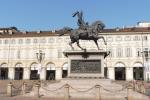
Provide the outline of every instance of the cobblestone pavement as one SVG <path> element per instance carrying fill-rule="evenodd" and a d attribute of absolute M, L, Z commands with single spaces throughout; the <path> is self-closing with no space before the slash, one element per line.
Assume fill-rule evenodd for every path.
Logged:
<path fill-rule="evenodd" d="M 16 87 L 20 87 L 21 85 L 24 81 L 20 81 L 8 80 L 0 80 L 0 100 L 63 100 L 63 99 L 62 97 L 52 98 L 48 96 L 43 96 L 39 98 L 37 98 L 32 96 L 26 95 L 24 96 L 20 95 L 16 95 L 12 97 L 10 97 L 6 96 L 6 91 L 7 85 L 10 81 L 11 82 L 16 85 L 14 86 Z M 111 99 L 113 98 L 108 98 L 106 94 L 105 96 L 103 96 L 101 100 L 127 100 L 126 97 L 125 95 L 124 98 L 120 99 L 120 98 Z M 69 100 L 95 100 L 92 98 L 85 97 L 83 98 L 79 98 L 71 97 L 71 99 Z M 138 100 L 150 100 L 150 99 L 147 99 L 149 98 L 143 95 L 138 93 L 134 93 L 136 97 L 136 95 L 140 95 L 144 98 L 142 99 L 135 99 Z M 55 84 L 59 83 L 58 84 L 61 82 L 51 81 L 47 81 L 45 83 L 51 84 L 52 83 L 57 83 Z M 34 81 L 25 81 L 30 85 L 32 85 Z M 123 82 L 122 80 L 121 84 L 123 84 L 127 82 Z M 115 82 L 115 81 L 112 83 L 117 83 L 119 82 Z M 120 85 L 120 82 L 119 83 Z"/>

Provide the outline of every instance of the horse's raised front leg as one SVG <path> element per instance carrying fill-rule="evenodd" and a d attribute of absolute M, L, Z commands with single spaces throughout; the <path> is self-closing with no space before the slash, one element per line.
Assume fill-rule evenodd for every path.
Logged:
<path fill-rule="evenodd" d="M 107 45 L 107 42 L 106 42 L 104 37 L 103 36 L 99 36 L 98 39 L 101 39 L 102 38 L 104 42 L 105 45 Z"/>
<path fill-rule="evenodd" d="M 98 49 L 99 50 L 101 49 L 99 48 L 97 40 L 94 40 L 95 43 Z"/>
<path fill-rule="evenodd" d="M 78 41 L 76 42 L 78 47 L 83 50 L 85 49 L 80 46 L 79 41 Z"/>
<path fill-rule="evenodd" d="M 69 42 L 70 47 L 71 45 L 72 50 L 74 50 L 73 46 L 72 45 L 73 42 L 71 42 L 73 41 Z"/>
<path fill-rule="evenodd" d="M 102 38 L 105 44 L 106 46 L 107 44 L 107 42 L 106 42 L 104 37 L 102 35 L 101 39 Z"/>

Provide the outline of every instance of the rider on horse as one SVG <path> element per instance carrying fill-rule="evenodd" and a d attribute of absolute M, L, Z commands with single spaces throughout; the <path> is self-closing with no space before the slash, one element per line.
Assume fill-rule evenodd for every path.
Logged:
<path fill-rule="evenodd" d="M 79 31 L 82 31 L 87 32 L 89 37 L 90 37 L 94 34 L 92 32 L 88 32 L 89 30 L 89 26 L 87 22 L 85 24 L 85 21 L 83 19 L 83 12 L 81 11 L 82 12 L 76 11 L 77 12 L 73 13 L 73 17 L 75 17 L 77 14 L 78 20 L 78 22 L 77 23 L 79 27 Z"/>

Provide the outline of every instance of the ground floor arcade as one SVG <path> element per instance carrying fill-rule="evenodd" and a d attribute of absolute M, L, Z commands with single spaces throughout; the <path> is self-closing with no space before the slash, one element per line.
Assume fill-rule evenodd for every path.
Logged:
<path fill-rule="evenodd" d="M 144 69 L 141 63 L 137 63 L 132 67 L 126 67 L 123 63 L 119 63 L 114 67 L 108 67 L 107 70 L 108 70 L 106 75 L 108 76 L 105 76 L 112 80 L 144 80 Z"/>
<path fill-rule="evenodd" d="M 21 68 L 1 68 L 0 73 L 0 78 L 1 80 L 8 79 L 23 80 L 21 79 L 31 80 L 35 80 L 39 79 L 44 80 L 59 80 L 63 78 L 67 77 L 68 73 L 67 67 L 66 69 L 64 68 L 53 68 L 49 69 L 45 68 L 42 68 L 40 75 L 36 74 L 38 73 L 38 70 L 37 69 L 23 68 L 19 67 Z M 114 68 L 105 68 L 105 77 L 113 80 L 143 80 L 143 67 L 126 67 L 128 68 L 122 67 L 116 67 Z"/>
<path fill-rule="evenodd" d="M 23 80 L 23 79 L 28 80 L 39 80 L 37 79 L 44 80 L 59 80 L 68 76 L 68 67 L 67 63 L 62 66 L 63 67 L 57 67 L 53 65 L 55 64 L 49 63 L 46 67 L 42 67 L 40 71 L 40 75 L 36 73 L 38 73 L 37 63 L 33 63 L 30 67 L 22 67 L 22 64 L 19 63 L 18 65 L 17 63 L 15 67 L 10 67 L 8 68 L 5 64 L 1 65 L 0 70 L 0 79 L 2 80 L 6 79 Z M 108 78 L 112 80 L 143 80 L 144 78 L 144 69 L 140 63 L 136 63 L 133 67 L 127 67 L 123 64 L 121 63 L 117 63 L 115 67 L 106 67 L 104 68 L 104 72 L 105 78 Z"/>
<path fill-rule="evenodd" d="M 22 79 L 29 80 L 39 80 L 37 79 L 44 80 L 59 80 L 59 79 L 67 77 L 68 73 L 67 69 L 59 68 L 54 68 L 50 70 L 45 68 L 42 68 L 41 72 L 42 73 L 38 74 L 38 70 L 36 69 L 32 70 L 34 69 L 31 70 L 30 68 L 25 68 L 19 67 L 21 68 L 0 68 L 0 79 L 3 80 L 9 79 L 20 80 L 24 80 Z"/>
<path fill-rule="evenodd" d="M 45 67 L 41 67 L 40 70 L 40 72 L 37 66 L 37 63 L 33 63 L 30 67 L 23 67 L 21 63 L 16 64 L 15 67 L 7 67 L 7 64 L 5 63 L 3 64 L 1 64 L 0 69 L 0 80 L 5 80 L 9 79 L 18 80 L 39 80 L 37 79 L 44 80 L 59 80 L 68 76 L 67 65 L 68 64 L 65 64 L 61 67 L 57 67 L 52 63 L 47 64 L 47 66 Z"/>

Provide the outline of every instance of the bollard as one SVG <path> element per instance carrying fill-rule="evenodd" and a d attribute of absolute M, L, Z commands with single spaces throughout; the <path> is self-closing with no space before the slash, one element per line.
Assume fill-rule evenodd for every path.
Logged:
<path fill-rule="evenodd" d="M 131 84 L 129 84 L 128 87 L 127 93 L 127 97 L 128 99 L 126 100 L 133 100 L 132 94 L 133 96 L 132 91 L 133 93 L 133 88 Z"/>
<path fill-rule="evenodd" d="M 136 82 L 135 87 L 135 91 L 138 91 L 138 86 Z"/>
<path fill-rule="evenodd" d="M 22 94 L 25 95 L 26 93 L 26 88 L 27 84 L 24 82 L 22 86 Z"/>
<path fill-rule="evenodd" d="M 136 88 L 135 84 L 136 85 L 135 83 L 137 82 L 134 80 L 132 82 L 133 86 L 132 84 L 134 92 Z"/>
<path fill-rule="evenodd" d="M 11 98 L 12 94 L 12 83 L 10 82 L 7 86 L 7 96 L 10 96 Z"/>
<path fill-rule="evenodd" d="M 144 84 L 141 84 L 140 88 L 140 92 L 144 94 L 145 94 L 145 89 Z"/>
<path fill-rule="evenodd" d="M 38 83 L 35 81 L 34 80 L 32 84 L 33 86 L 32 91 L 34 91 L 34 86 Z"/>
<path fill-rule="evenodd" d="M 101 86 L 99 85 L 95 85 L 95 94 L 96 92 L 95 99 L 97 100 L 101 100 L 100 91 Z"/>
<path fill-rule="evenodd" d="M 65 84 L 64 89 L 64 100 L 69 100 L 69 85 L 67 84 Z"/>
<path fill-rule="evenodd" d="M 39 79 L 38 83 L 40 87 L 41 85 L 41 81 Z"/>
<path fill-rule="evenodd" d="M 40 96 L 39 93 L 39 88 L 40 88 L 39 84 L 35 84 L 34 86 L 34 90 L 32 91 L 34 91 L 34 95 L 35 97 L 39 97 Z"/>

